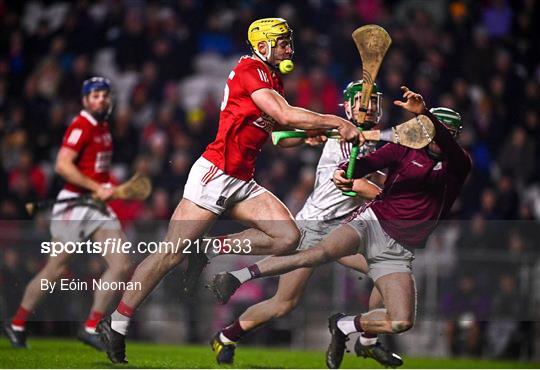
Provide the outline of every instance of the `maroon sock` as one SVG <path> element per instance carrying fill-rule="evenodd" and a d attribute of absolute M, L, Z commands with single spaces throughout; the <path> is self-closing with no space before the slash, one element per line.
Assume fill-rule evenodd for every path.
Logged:
<path fill-rule="evenodd" d="M 373 338 L 377 338 L 378 335 L 374 333 L 364 332 L 361 333 L 362 337 L 363 337 L 367 339 Z"/>
<path fill-rule="evenodd" d="M 362 328 L 361 319 L 361 315 L 356 315 L 354 319 L 354 323 L 355 327 L 358 332 L 364 332 L 364 329 Z"/>
<path fill-rule="evenodd" d="M 251 279 L 255 279 L 260 277 L 261 275 L 260 269 L 259 269 L 258 265 L 254 264 L 250 266 L 248 266 L 248 269 L 251 275 Z"/>
<path fill-rule="evenodd" d="M 125 304 L 123 301 L 120 301 L 120 302 L 117 308 L 118 313 L 129 318 L 131 318 L 132 317 L 134 313 L 134 309 Z"/>
<path fill-rule="evenodd" d="M 85 328 L 90 329 L 95 329 L 97 325 L 101 320 L 104 316 L 104 313 L 97 311 L 91 311 L 85 323 Z"/>
<path fill-rule="evenodd" d="M 27 318 L 31 312 L 20 306 L 19 307 L 11 322 L 12 325 L 18 327 L 25 329 L 26 325 Z"/>
<path fill-rule="evenodd" d="M 225 328 L 221 331 L 222 334 L 229 339 L 234 342 L 236 342 L 247 332 L 242 329 L 242 328 L 238 319 L 236 319 L 233 323 Z"/>

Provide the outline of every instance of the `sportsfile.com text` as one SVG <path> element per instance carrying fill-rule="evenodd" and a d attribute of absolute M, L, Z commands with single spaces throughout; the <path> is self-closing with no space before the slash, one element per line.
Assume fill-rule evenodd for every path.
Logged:
<path fill-rule="evenodd" d="M 45 241 L 41 243 L 41 253 L 53 256 L 57 256 L 63 253 L 74 254 L 81 254 L 86 253 L 103 255 L 118 253 L 139 253 L 143 254 L 148 253 L 181 253 L 186 254 L 197 253 L 236 254 L 249 254 L 251 251 L 251 241 L 248 239 L 218 239 L 210 238 L 198 239 L 194 241 L 187 239 L 179 239 L 175 242 L 169 241 L 152 241 L 148 242 L 144 241 L 134 243 L 117 238 L 107 238 L 104 242 L 87 240 L 83 242 L 77 242 Z"/>

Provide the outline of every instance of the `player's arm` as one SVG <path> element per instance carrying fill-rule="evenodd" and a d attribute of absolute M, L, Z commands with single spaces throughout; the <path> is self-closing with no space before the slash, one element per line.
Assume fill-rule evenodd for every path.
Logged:
<path fill-rule="evenodd" d="M 88 190 L 95 194 L 97 198 L 104 201 L 110 198 L 113 193 L 113 189 L 104 187 L 100 184 L 81 173 L 75 164 L 78 153 L 74 150 L 66 147 L 61 147 L 57 156 L 55 166 L 55 170 L 65 181 Z"/>
<path fill-rule="evenodd" d="M 352 189 L 350 189 L 358 194 L 356 195 L 365 199 L 370 200 L 374 199 L 381 191 L 382 189 L 378 186 L 372 182 L 366 179 L 355 179 L 353 182 Z"/>
<path fill-rule="evenodd" d="M 350 141 L 355 141 L 359 140 L 361 145 L 365 141 L 363 137 L 352 123 L 338 116 L 327 114 L 320 114 L 303 108 L 291 106 L 281 95 L 274 90 L 269 88 L 262 88 L 251 92 L 252 99 L 259 109 L 270 116 L 283 126 L 287 128 L 295 128 L 308 130 L 313 129 L 337 129 L 343 139 Z"/>
<path fill-rule="evenodd" d="M 395 165 L 403 156 L 406 150 L 403 146 L 391 143 L 388 143 L 379 149 L 363 157 L 357 159 L 355 171 L 351 179 L 348 179 L 345 172 L 348 166 L 348 162 L 342 162 L 335 171 L 333 181 L 338 188 L 343 191 L 351 191 L 355 179 L 360 179 L 367 175 Z"/>
<path fill-rule="evenodd" d="M 434 141 L 449 160 L 449 166 L 460 172 L 468 173 L 471 165 L 470 157 L 456 141 L 452 135 L 436 117 L 435 115 L 428 110 L 421 95 L 409 90 L 406 86 L 402 86 L 403 96 L 406 100 L 405 102 L 397 100 L 393 103 L 415 114 L 423 114 L 429 117 L 433 123 L 435 128 L 435 134 Z"/>

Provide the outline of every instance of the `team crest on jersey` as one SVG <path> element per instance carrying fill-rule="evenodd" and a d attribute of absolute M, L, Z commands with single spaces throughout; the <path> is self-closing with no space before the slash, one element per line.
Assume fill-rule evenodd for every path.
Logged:
<path fill-rule="evenodd" d="M 258 119 L 252 122 L 255 126 L 259 127 L 270 133 L 272 132 L 277 123 L 272 117 L 264 113 Z"/>

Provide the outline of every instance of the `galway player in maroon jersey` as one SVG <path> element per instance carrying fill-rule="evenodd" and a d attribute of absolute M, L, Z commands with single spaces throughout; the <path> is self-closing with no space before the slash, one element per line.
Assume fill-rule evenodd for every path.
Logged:
<path fill-rule="evenodd" d="M 382 295 L 385 308 L 354 316 L 339 313 L 329 317 L 329 327 L 332 337 L 326 356 L 326 362 L 329 368 L 339 368 L 342 360 L 348 335 L 355 332 L 375 334 L 393 334 L 406 331 L 413 326 L 415 316 L 416 292 L 412 270 L 413 250 L 424 246 L 428 237 L 439 221 L 445 217 L 459 194 L 471 167 L 471 159 L 455 140 L 461 129 L 461 118 L 458 113 L 446 108 L 436 108 L 428 111 L 421 96 L 403 87 L 406 102 L 398 101 L 393 103 L 415 114 L 424 114 L 430 117 L 436 128 L 434 142 L 424 149 L 412 149 L 391 143 L 370 154 L 358 159 L 353 179 L 346 179 L 344 170 L 347 166 L 346 162 L 334 173 L 334 182 L 339 189 L 345 191 L 351 190 L 354 178 L 361 178 L 375 171 L 387 168 L 388 172 L 382 192 L 372 201 L 363 205 L 355 211 L 346 223 L 335 229 L 315 247 L 291 255 L 269 257 L 251 266 L 252 278 L 282 274 L 303 267 L 313 267 L 356 253 L 363 253 L 368 263 L 368 274 L 374 281 L 377 288 Z M 229 297 L 240 285 L 234 276 L 226 272 L 215 276 L 212 282 L 213 289 L 219 291 L 221 297 Z"/>
<path fill-rule="evenodd" d="M 84 81 L 82 88 L 82 103 L 84 108 L 67 129 L 56 160 L 56 171 L 65 181 L 65 185 L 58 195 L 57 199 L 74 198 L 91 192 L 98 201 L 105 202 L 111 198 L 114 189 L 110 184 L 110 167 L 113 150 L 111 136 L 107 119 L 112 108 L 111 85 L 108 79 L 95 77 Z M 57 203 L 52 210 L 51 227 L 52 240 L 56 242 L 82 242 L 90 238 L 94 241 L 104 243 L 108 238 L 125 239 L 121 226 L 113 210 L 101 203 L 90 200 L 84 203 L 78 202 Z M 49 291 L 40 287 L 43 280 L 49 283 L 57 282 L 65 271 L 74 254 L 63 251 L 51 255 L 43 269 L 27 285 L 20 306 L 11 321 L 4 324 L 4 329 L 13 347 L 26 348 L 26 326 L 27 318 Z M 84 327 L 80 329 L 77 335 L 80 340 L 100 350 L 105 350 L 95 330 L 116 294 L 115 290 L 96 290 L 90 313 Z M 124 281 L 133 269 L 128 255 L 120 253 L 107 253 L 103 256 L 108 267 L 101 277 L 101 282 L 113 282 Z"/>
<path fill-rule="evenodd" d="M 184 194 L 171 219 L 166 240 L 175 246 L 179 241 L 195 241 L 205 233 L 219 216 L 227 209 L 228 216 L 254 227 L 234 236 L 234 240 L 243 243 L 235 252 L 249 254 L 281 254 L 294 251 L 300 238 L 300 232 L 291 214 L 279 199 L 255 182 L 253 178 L 255 161 L 273 129 L 279 127 L 310 129 L 337 129 L 344 140 L 351 142 L 359 141 L 361 135 L 352 123 L 337 116 L 320 114 L 289 105 L 283 96 L 283 86 L 278 69 L 284 73 L 291 70 L 283 67 L 283 62 L 290 67 L 293 53 L 292 31 L 285 20 L 280 18 L 265 18 L 253 22 L 248 29 L 248 40 L 253 52 L 251 56 L 242 57 L 227 79 L 224 92 L 217 136 L 191 168 L 184 190 Z M 130 319 L 136 309 L 166 274 L 184 259 L 183 250 L 171 249 L 150 255 L 138 266 L 132 278 L 132 282 L 142 282 L 142 289 L 125 292 L 116 311 L 99 324 L 98 328 L 107 347 L 107 353 L 111 362 L 125 363 L 125 337 Z M 227 239 L 217 239 L 226 246 Z"/>

